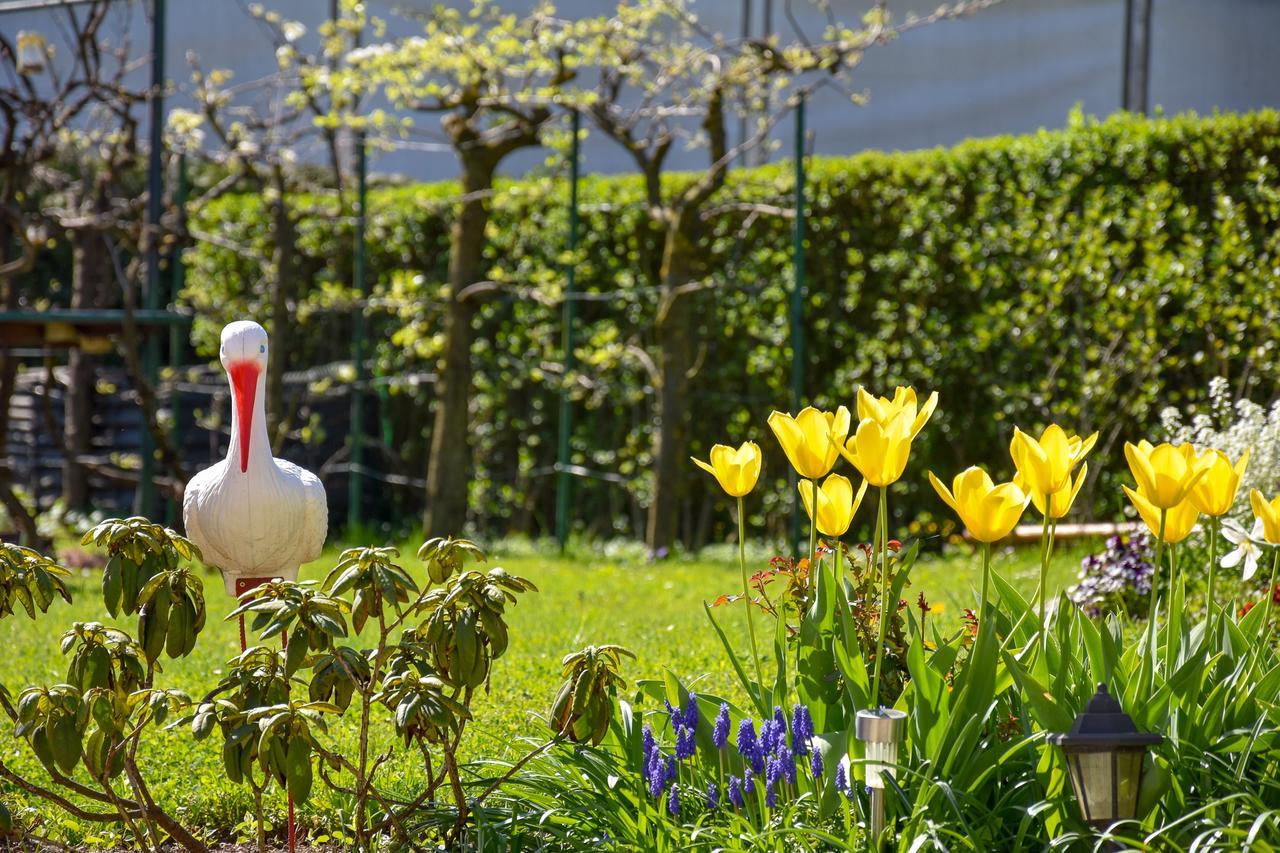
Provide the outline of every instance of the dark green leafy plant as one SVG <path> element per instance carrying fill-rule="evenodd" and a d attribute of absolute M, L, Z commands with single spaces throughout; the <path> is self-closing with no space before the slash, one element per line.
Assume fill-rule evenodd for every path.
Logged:
<path fill-rule="evenodd" d="M 444 538 L 428 541 L 419 552 L 428 569 L 424 583 L 399 563 L 399 551 L 389 547 L 363 547 L 344 550 L 322 584 L 274 581 L 242 595 L 242 604 L 227 618 L 250 617 L 250 627 L 260 638 L 287 637 L 287 649 L 278 653 L 257 645 L 232 662 L 228 674 L 187 719 L 197 739 L 220 729 L 228 775 L 253 787 L 261 826 L 261 797 L 268 780 L 274 780 L 300 798 L 311 791 L 316 766 L 327 786 L 352 798 L 356 847 L 366 849 L 387 832 L 404 845 L 415 837 L 404 822 L 421 820 L 420 811 L 442 808 L 434 804 L 442 788 L 453 798 L 446 843 L 454 843 L 464 830 L 474 799 L 467 796 L 456 755 L 471 714 L 473 693 L 487 686 L 493 664 L 510 645 L 505 610 L 534 585 L 499 568 L 481 571 L 463 569 L 466 560 L 484 560 L 482 549 L 467 540 Z M 371 756 L 371 733 L 376 705 L 388 710 L 403 747 L 421 755 L 427 779 L 419 794 L 407 800 L 384 790 L 380 771 L 393 756 L 394 747 Z M 323 741 L 323 715 L 344 714 L 355 702 L 359 707 L 356 753 L 348 754 Z M 309 701 L 289 700 L 290 687 L 306 687 Z"/>
<path fill-rule="evenodd" d="M 0 776 L 19 789 L 47 800 L 84 821 L 121 824 L 138 844 L 159 847 L 167 837 L 188 850 L 205 851 L 205 844 L 154 801 L 136 757 L 142 740 L 190 703 L 186 693 L 154 684 L 161 656 L 179 657 L 189 653 L 205 623 L 202 583 L 185 563 L 199 555 L 194 546 L 178 534 L 140 518 L 106 521 L 86 533 L 84 542 L 106 549 L 109 558 L 103 584 L 103 606 L 111 613 L 137 614 L 139 641 L 125 631 L 95 622 L 78 622 L 62 636 L 61 649 L 69 657 L 65 683 L 24 688 L 15 707 L 1 688 L 0 703 L 15 725 L 15 735 L 25 740 L 52 780 L 54 789 L 27 779 L 0 763 Z M 0 617 L 13 614 L 15 601 L 33 618 L 37 609 L 46 612 L 55 597 L 71 600 L 63 579 L 68 570 L 32 550 L 0 543 Z M 74 777 L 82 765 L 93 784 L 85 784 Z"/>
<path fill-rule="evenodd" d="M 577 743 L 588 743 L 596 747 L 603 741 L 613 716 L 617 690 L 627 685 L 620 674 L 623 656 L 635 659 L 634 653 L 617 645 L 590 646 L 566 656 L 562 662 L 562 676 L 565 680 L 554 698 L 549 716 L 549 722 L 553 732 Z"/>

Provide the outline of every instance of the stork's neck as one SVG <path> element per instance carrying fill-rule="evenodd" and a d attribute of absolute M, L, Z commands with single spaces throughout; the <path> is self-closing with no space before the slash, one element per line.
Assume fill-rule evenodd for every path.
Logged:
<path fill-rule="evenodd" d="M 239 476 L 252 476 L 257 472 L 266 471 L 272 464 L 273 460 L 267 428 L 265 412 L 265 393 L 266 371 L 264 368 L 257 376 L 252 413 L 252 427 L 250 433 L 248 464 L 247 470 L 242 474 L 240 465 L 241 453 L 241 435 L 238 408 L 234 403 L 235 389 L 228 376 L 228 381 L 231 386 L 233 400 L 230 441 L 226 457 L 228 470 Z"/>

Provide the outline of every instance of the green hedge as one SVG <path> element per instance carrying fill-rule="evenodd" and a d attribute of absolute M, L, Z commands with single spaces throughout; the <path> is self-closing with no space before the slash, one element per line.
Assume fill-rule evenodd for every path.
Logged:
<path fill-rule="evenodd" d="M 1211 376 L 1228 375 L 1257 400 L 1277 395 L 1277 279 L 1280 275 L 1280 115 L 1265 113 L 1145 119 L 1121 115 L 1100 122 L 1074 116 L 1066 130 L 971 141 L 949 149 L 814 159 L 809 170 L 806 392 L 818 405 L 852 404 L 859 383 L 882 392 L 901 382 L 942 393 L 939 412 L 919 443 L 897 511 L 904 517 L 939 509 L 923 480 L 926 467 L 945 475 L 975 462 L 1009 474 L 1007 444 L 1014 424 L 1036 429 L 1048 420 L 1102 433 L 1091 463 L 1094 514 L 1113 515 L 1121 508 L 1122 442 L 1153 433 L 1160 408 L 1197 401 Z M 470 488 L 480 528 L 545 533 L 552 523 L 554 457 L 560 333 L 558 296 L 567 222 L 564 183 L 541 177 L 500 186 L 491 233 L 492 278 L 511 283 L 510 294 L 486 306 L 479 321 L 474 426 L 477 475 Z M 596 536 L 636 532 L 647 490 L 652 389 L 639 355 L 652 339 L 658 242 L 646 224 L 639 181 L 627 176 L 587 179 L 578 289 L 597 295 L 581 303 L 574 462 L 611 478 L 581 480 L 575 488 L 575 523 Z M 702 303 L 702 367 L 694 382 L 695 455 L 717 441 L 755 438 L 767 449 L 766 470 L 773 478 L 755 521 L 783 530 L 785 463 L 764 423 L 770 409 L 788 406 L 791 221 L 761 208 L 790 205 L 792 167 L 782 163 L 737 173 L 715 205 L 704 244 L 720 274 Z M 381 372 L 390 377 L 434 369 L 453 184 L 381 189 L 370 198 L 370 263 L 381 305 L 371 314 Z M 305 343 L 291 351 L 292 367 L 348 357 L 350 229 L 329 200 L 298 199 L 309 280 L 299 302 Z M 218 326 L 233 315 L 266 313 L 259 262 L 205 241 L 188 251 L 187 300 L 203 314 L 197 330 L 203 353 L 211 356 Z M 430 385 L 394 385 L 384 408 L 400 471 L 422 475 L 429 428 Z M 202 214 L 199 226 L 228 240 L 269 250 L 258 198 L 225 198 Z M 720 536 L 728 518 L 710 480 L 689 466 L 684 538 L 696 544 Z"/>

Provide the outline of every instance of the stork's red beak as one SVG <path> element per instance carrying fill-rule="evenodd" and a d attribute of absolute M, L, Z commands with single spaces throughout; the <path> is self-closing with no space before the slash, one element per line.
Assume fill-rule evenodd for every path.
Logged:
<path fill-rule="evenodd" d="M 251 360 L 235 361 L 228 365 L 228 373 L 232 383 L 235 408 L 239 433 L 240 465 L 242 473 L 247 472 L 257 382 L 260 372 L 258 364 Z"/>

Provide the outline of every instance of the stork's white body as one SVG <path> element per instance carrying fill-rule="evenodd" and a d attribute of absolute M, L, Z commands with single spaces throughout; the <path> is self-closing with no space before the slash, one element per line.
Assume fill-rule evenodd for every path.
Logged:
<path fill-rule="evenodd" d="M 184 521 L 188 537 L 201 549 L 205 562 L 221 570 L 228 594 L 237 596 L 236 579 L 296 579 L 300 565 L 320 557 L 327 531 L 327 502 L 323 485 L 315 475 L 291 463 L 272 456 L 266 427 L 265 397 L 266 334 L 258 324 L 242 321 L 228 325 L 223 332 L 222 361 L 232 379 L 233 396 L 231 438 L 227 458 L 195 475 L 187 484 L 184 500 Z M 248 425 L 242 423 L 243 415 L 250 415 Z"/>

